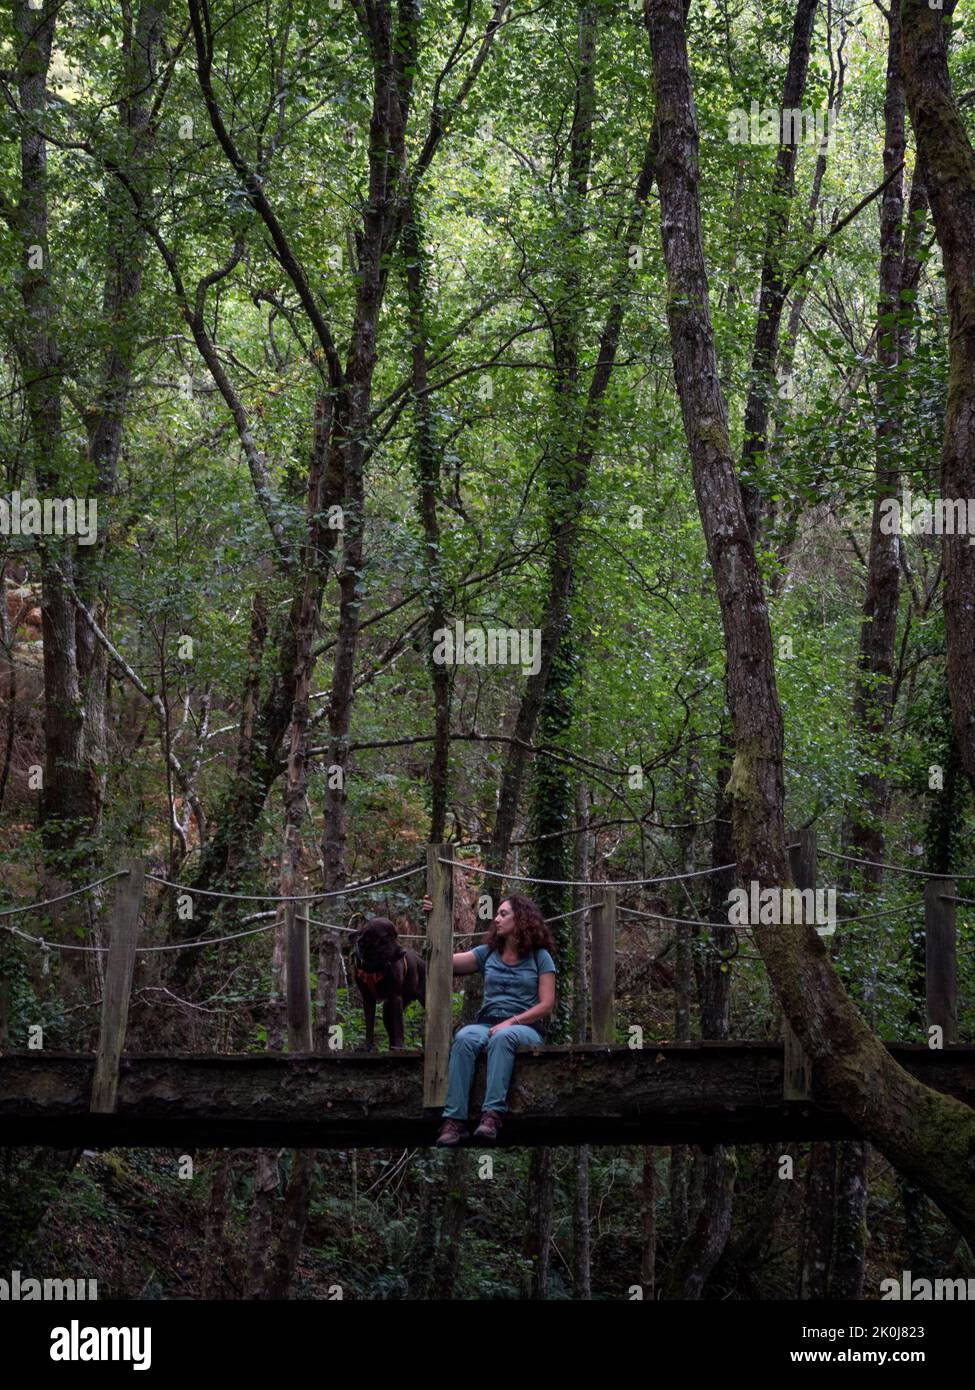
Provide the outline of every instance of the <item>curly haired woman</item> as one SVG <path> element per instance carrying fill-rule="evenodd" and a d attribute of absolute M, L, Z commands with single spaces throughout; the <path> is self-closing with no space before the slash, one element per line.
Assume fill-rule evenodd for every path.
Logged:
<path fill-rule="evenodd" d="M 518 1046 L 539 1046 L 543 1041 L 545 1019 L 554 1011 L 556 966 L 551 953 L 553 942 L 539 907 L 528 898 L 514 892 L 500 903 L 486 942 L 469 951 L 453 954 L 453 974 L 461 975 L 480 970 L 485 976 L 484 1001 L 474 1023 L 460 1028 L 454 1036 L 449 1063 L 448 1092 L 437 1147 L 456 1147 L 467 1139 L 470 1090 L 477 1057 L 487 1047 L 487 1079 L 482 1115 L 473 1136 L 482 1143 L 496 1140 L 507 1106 L 507 1094 Z"/>

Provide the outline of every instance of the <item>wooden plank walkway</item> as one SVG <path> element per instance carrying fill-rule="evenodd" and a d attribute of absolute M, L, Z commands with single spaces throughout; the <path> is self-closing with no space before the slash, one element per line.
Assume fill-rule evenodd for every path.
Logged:
<path fill-rule="evenodd" d="M 0 1057 L 0 1145 L 102 1146 L 382 1148 L 433 1143 L 439 1112 L 423 1108 L 423 1056 L 419 1052 L 290 1056 L 264 1053 L 231 1056 L 127 1055 L 121 1059 L 115 1112 L 90 1113 L 94 1056 L 14 1051 Z M 518 1054 L 503 1142 L 512 1145 L 740 1143 L 849 1137 L 855 1131 L 836 1110 L 817 1101 L 815 1079 L 810 1100 L 783 1100 L 783 1044 L 729 1042 L 649 1045 L 641 1050 L 596 1044 L 543 1048 Z M 975 1106 L 975 1045 L 951 1046 L 935 1052 L 924 1045 L 893 1044 L 888 1049 L 901 1064 L 927 1084 Z M 473 1093 L 473 1116 L 483 1091 L 483 1058 Z"/>

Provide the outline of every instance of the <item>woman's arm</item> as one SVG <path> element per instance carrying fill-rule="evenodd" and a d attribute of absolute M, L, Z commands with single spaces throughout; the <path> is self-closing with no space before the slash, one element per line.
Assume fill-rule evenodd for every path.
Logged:
<path fill-rule="evenodd" d="M 474 973 L 478 968 L 475 953 L 471 950 L 463 952 L 455 952 L 452 957 L 453 975 L 464 975 Z M 432 900 L 426 895 L 423 901 L 423 911 L 429 914 L 433 908 Z"/>
<path fill-rule="evenodd" d="M 546 972 L 538 976 L 539 1003 L 530 1008 L 492 1027 L 489 1031 L 490 1035 L 500 1029 L 517 1024 L 532 1025 L 535 1021 L 548 1016 L 554 1011 L 555 1001 L 555 985 L 556 977 L 554 972 Z"/>

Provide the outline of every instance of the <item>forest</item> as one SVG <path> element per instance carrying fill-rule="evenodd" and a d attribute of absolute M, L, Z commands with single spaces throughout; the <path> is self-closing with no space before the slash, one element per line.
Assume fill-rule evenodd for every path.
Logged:
<path fill-rule="evenodd" d="M 0 1279 L 97 1281 L 99 1298 L 168 1301 L 848 1301 L 975 1296 L 975 151 L 975 5 L 969 0 L 10 0 L 0 22 Z M 435 1148 L 452 1028 L 476 1023 L 482 981 L 449 965 L 488 937 L 502 891 L 524 893 L 541 909 L 556 966 L 556 1000 L 538 1053 L 521 1048 L 498 1147 Z M 405 1006 L 405 1035 L 372 1023 L 362 927 L 379 917 L 426 966 L 426 996 Z"/>

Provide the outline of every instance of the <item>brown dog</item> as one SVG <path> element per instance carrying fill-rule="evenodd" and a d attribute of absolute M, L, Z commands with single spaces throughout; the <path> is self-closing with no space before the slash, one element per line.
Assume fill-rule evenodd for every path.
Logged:
<path fill-rule="evenodd" d="M 365 1050 L 374 1051 L 374 1032 L 377 1000 L 383 1002 L 383 1018 L 391 1051 L 404 1048 L 404 1009 L 415 999 L 425 1006 L 425 964 L 417 953 L 399 946 L 395 925 L 388 918 L 373 918 L 356 933 L 353 950 L 357 981 L 362 998 L 366 1029 Z"/>

